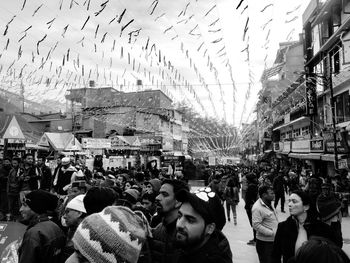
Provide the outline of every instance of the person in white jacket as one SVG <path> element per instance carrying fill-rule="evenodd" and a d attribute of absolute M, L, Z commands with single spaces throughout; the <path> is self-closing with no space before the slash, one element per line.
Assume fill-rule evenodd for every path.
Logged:
<path fill-rule="evenodd" d="M 260 198 L 256 201 L 252 208 L 252 220 L 253 228 L 257 231 L 256 238 L 256 248 L 260 263 L 270 263 L 272 254 L 274 238 L 275 236 L 278 224 L 278 220 L 277 215 L 275 210 L 271 204 L 275 197 L 273 189 L 270 185 L 262 185 L 258 190 Z"/>

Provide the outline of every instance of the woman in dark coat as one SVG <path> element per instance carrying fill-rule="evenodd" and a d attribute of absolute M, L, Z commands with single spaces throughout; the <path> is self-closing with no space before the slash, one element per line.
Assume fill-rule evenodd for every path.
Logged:
<path fill-rule="evenodd" d="M 292 193 L 288 202 L 289 210 L 291 215 L 286 221 L 279 223 L 275 237 L 272 258 L 272 263 L 279 263 L 281 262 L 286 263 L 295 256 L 296 252 L 301 246 L 305 242 L 312 236 L 319 236 L 327 239 L 339 246 L 341 246 L 338 241 L 339 240 L 330 227 L 330 226 L 316 219 L 316 216 L 309 212 L 310 204 L 310 198 L 307 193 L 300 190 L 297 190 Z M 282 257 L 283 261 L 280 261 Z"/>

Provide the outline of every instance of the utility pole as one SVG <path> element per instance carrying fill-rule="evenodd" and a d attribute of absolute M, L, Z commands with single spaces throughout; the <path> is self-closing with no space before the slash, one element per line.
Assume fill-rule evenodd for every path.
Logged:
<path fill-rule="evenodd" d="M 338 158 L 337 139 L 336 119 L 335 109 L 335 105 L 333 88 L 332 77 L 332 70 L 333 72 L 332 65 L 332 59 L 330 51 L 328 54 L 328 58 L 329 70 L 327 81 L 328 81 L 327 85 L 330 90 L 330 97 L 331 95 L 330 102 L 331 106 L 332 122 L 333 131 L 334 149 L 334 165 L 336 172 L 338 169 Z"/>

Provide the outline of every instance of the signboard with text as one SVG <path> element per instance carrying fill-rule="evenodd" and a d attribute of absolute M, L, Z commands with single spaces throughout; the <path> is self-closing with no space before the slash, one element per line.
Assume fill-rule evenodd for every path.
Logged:
<path fill-rule="evenodd" d="M 349 141 L 349 137 L 347 134 L 347 132 L 342 133 L 338 131 L 337 133 L 336 131 L 336 141 L 337 149 L 338 153 L 349 153 L 349 147 L 350 143 Z M 334 140 L 334 136 L 332 132 L 324 132 L 323 136 L 325 144 L 325 152 L 332 153 L 334 153 L 334 149 L 335 145 Z"/>
<path fill-rule="evenodd" d="M 312 139 L 314 140 L 310 140 L 310 152 L 323 152 L 324 150 L 323 143 L 323 139 Z"/>
<path fill-rule="evenodd" d="M 110 139 L 100 138 L 82 138 L 82 144 L 83 148 L 92 149 L 110 149 L 111 147 L 111 141 Z"/>

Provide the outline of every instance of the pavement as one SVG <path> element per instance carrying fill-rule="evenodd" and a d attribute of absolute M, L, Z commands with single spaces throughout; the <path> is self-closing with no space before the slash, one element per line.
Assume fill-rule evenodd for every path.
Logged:
<path fill-rule="evenodd" d="M 238 263 L 259 263 L 257 255 L 255 246 L 247 245 L 246 243 L 253 238 L 253 233 L 249 223 L 249 221 L 244 208 L 244 201 L 241 200 L 237 207 L 237 225 L 234 225 L 233 221 L 227 222 L 223 230 L 223 232 L 226 236 L 228 238 L 233 256 L 233 262 Z M 347 254 L 350 258 L 350 217 L 344 217 L 342 221 L 342 231 L 344 243 L 343 245 L 343 249 Z M 285 220 L 289 216 L 289 212 L 281 213 L 280 204 L 277 208 L 278 217 L 280 222 Z M 287 206 L 285 203 L 285 211 L 289 211 Z"/>

